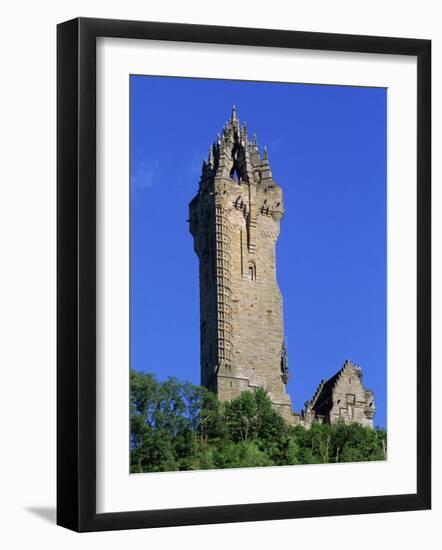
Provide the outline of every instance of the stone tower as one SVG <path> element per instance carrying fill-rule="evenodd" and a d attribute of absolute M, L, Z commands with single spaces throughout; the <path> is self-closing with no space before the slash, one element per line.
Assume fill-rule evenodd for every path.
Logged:
<path fill-rule="evenodd" d="M 215 143 L 210 147 L 208 159 L 204 161 L 198 192 L 190 203 L 190 231 L 194 239 L 194 247 L 199 259 L 201 359 L 201 384 L 218 394 L 219 400 L 229 400 L 238 396 L 242 391 L 262 387 L 267 391 L 274 406 L 288 422 L 293 422 L 292 403 L 286 389 L 288 378 L 287 354 L 284 337 L 282 299 L 276 277 L 276 242 L 279 236 L 281 219 L 284 213 L 282 189 L 273 179 L 266 149 L 260 153 L 255 136 L 249 141 L 246 123 L 241 124 L 234 106 L 232 114 Z"/>

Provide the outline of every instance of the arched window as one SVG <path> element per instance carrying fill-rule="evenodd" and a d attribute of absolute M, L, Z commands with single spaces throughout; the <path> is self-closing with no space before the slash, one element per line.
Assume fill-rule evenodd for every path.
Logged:
<path fill-rule="evenodd" d="M 254 263 L 252 262 L 250 262 L 248 268 L 248 279 L 251 281 L 255 281 L 256 279 L 256 268 Z"/>

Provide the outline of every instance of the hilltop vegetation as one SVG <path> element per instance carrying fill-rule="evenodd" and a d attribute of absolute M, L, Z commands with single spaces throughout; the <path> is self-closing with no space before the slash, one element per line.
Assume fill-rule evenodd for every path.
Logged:
<path fill-rule="evenodd" d="M 170 378 L 164 382 L 158 382 L 152 374 L 140 373 L 132 370 L 130 383 L 131 413 L 130 421 L 131 431 L 130 452 L 132 473 L 189 470 L 345 462 L 384 460 L 386 456 L 387 435 L 385 430 L 365 428 L 356 424 L 337 424 L 333 425 L 314 423 L 310 431 L 300 427 L 287 426 L 280 415 L 274 411 L 266 392 L 261 389 L 251 392 L 245 392 L 230 402 L 221 403 L 214 394 L 202 387 Z"/>

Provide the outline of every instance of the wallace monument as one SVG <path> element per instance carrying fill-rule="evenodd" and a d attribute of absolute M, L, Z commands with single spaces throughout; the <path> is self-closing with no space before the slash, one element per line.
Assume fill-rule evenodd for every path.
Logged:
<path fill-rule="evenodd" d="M 333 423 L 339 420 L 373 427 L 374 405 L 374 394 L 363 386 L 361 368 L 347 360 L 339 371 L 329 379 L 321 381 L 314 395 L 300 413 L 293 412 L 291 398 L 286 389 L 289 376 L 289 364 L 284 334 L 282 297 L 276 277 L 276 248 L 284 206 L 282 189 L 273 179 L 266 147 L 261 154 L 255 135 L 250 142 L 245 122 L 241 125 L 234 106 L 229 120 L 210 149 L 208 159 L 204 161 L 198 192 L 190 203 L 190 231 L 194 239 L 194 247 L 199 259 L 201 364 L 201 385 L 216 393 L 221 401 L 237 398 L 243 391 L 260 387 L 266 390 L 274 407 L 289 424 L 310 427 L 313 421 Z"/>

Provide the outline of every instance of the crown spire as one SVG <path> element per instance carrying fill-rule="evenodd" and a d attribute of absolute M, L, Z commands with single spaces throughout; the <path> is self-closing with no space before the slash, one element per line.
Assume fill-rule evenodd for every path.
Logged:
<path fill-rule="evenodd" d="M 235 103 L 232 107 L 231 120 L 233 122 L 237 121 L 237 111 Z"/>

